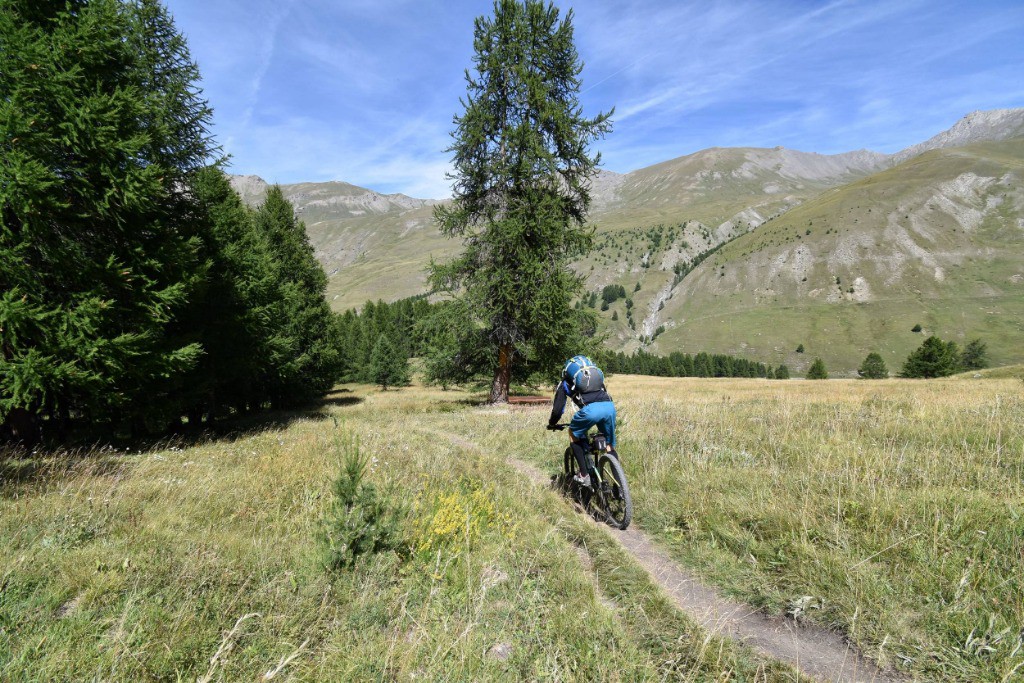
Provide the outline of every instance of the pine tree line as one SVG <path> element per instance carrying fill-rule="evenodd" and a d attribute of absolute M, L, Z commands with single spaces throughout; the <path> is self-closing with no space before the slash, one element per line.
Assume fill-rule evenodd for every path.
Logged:
<path fill-rule="evenodd" d="M 157 0 L 7 0 L 0 12 L 0 438 L 31 442 L 45 435 L 60 438 L 74 426 L 86 425 L 96 432 L 142 435 L 180 426 L 185 416 L 193 426 L 229 413 L 296 404 L 331 386 L 341 372 L 336 332 L 324 295 L 326 280 L 291 206 L 275 188 L 257 212 L 244 207 L 219 170 L 207 166 L 220 153 L 208 131 L 213 113 L 196 86 L 200 74 L 170 16 Z"/>
<path fill-rule="evenodd" d="M 400 300 L 392 303 L 367 301 L 360 312 L 352 308 L 337 317 L 338 336 L 345 362 L 344 381 L 383 384 L 377 380 L 382 377 L 388 380 L 385 386 L 400 386 L 409 382 L 408 361 L 411 357 L 420 357 L 426 353 L 429 337 L 421 324 L 436 310 L 436 305 L 430 303 L 423 295 Z"/>
<path fill-rule="evenodd" d="M 921 346 L 910 354 L 903 365 L 900 376 L 906 378 L 932 378 L 948 376 L 961 372 L 988 368 L 987 345 L 980 339 L 971 340 L 962 351 L 955 342 L 943 340 L 933 335 L 926 339 Z"/>
<path fill-rule="evenodd" d="M 620 352 L 604 352 L 600 354 L 597 361 L 606 372 L 613 373 L 637 374 L 668 377 L 732 377 L 789 378 L 788 369 L 783 365 L 776 370 L 762 363 L 742 358 L 719 354 L 711 354 L 704 352 L 693 355 L 680 352 L 673 352 L 667 357 L 655 355 L 641 349 L 630 355 Z"/>

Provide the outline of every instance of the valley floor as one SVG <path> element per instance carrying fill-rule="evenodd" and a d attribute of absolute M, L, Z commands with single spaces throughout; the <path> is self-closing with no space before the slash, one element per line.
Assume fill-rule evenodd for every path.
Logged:
<path fill-rule="evenodd" d="M 517 459 L 554 474 L 566 437 L 543 431 L 547 410 L 480 407 L 476 395 L 420 388 L 383 392 L 366 387 L 345 387 L 328 396 L 322 408 L 194 446 L 0 461 L 0 678 L 7 680 L 465 680 L 469 679 L 797 681 L 794 669 L 707 633 L 676 609 L 613 535 L 582 518 L 563 498 L 517 470 Z M 838 629 L 877 660 L 920 680 L 1009 681 L 1024 672 L 1020 625 L 1024 620 L 1024 390 L 1019 379 L 789 382 L 667 379 L 619 376 L 609 380 L 620 414 L 620 449 L 636 502 L 636 521 L 668 554 L 731 596 L 763 610 Z M 359 553 L 353 567 L 325 571 L 322 536 L 332 515 L 332 482 L 358 448 L 378 502 L 400 514 L 392 550 Z"/>

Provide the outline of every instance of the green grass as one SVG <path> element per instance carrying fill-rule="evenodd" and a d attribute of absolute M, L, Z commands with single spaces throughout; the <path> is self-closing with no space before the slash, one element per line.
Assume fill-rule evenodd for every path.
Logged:
<path fill-rule="evenodd" d="M 292 422 L 190 447 L 4 460 L 0 490 L 0 680 L 252 680 L 282 665 L 281 680 L 474 679 L 793 681 L 792 671 L 703 632 L 674 609 L 610 534 L 581 517 L 561 497 L 516 471 L 509 454 L 555 473 L 565 436 L 542 431 L 547 410 L 478 408 L 473 395 L 416 388 L 385 392 L 358 387 L 330 396 L 322 412 L 291 416 Z M 1012 681 L 1024 670 L 1020 625 L 1024 620 L 1024 404 L 1020 379 L 830 381 L 689 380 L 615 376 L 608 383 L 619 407 L 620 446 L 636 504 L 636 520 L 673 555 L 727 593 L 776 614 L 810 604 L 806 619 L 843 631 L 869 655 L 928 681 Z M 354 568 L 328 573 L 318 539 L 352 436 L 369 462 L 367 477 L 385 501 L 403 510 L 400 550 L 362 555 Z"/>
<path fill-rule="evenodd" d="M 808 619 L 844 632 L 867 653 L 928 681 L 1011 681 L 1024 670 L 1020 626 L 1024 621 L 1024 405 L 1019 380 L 853 381 L 698 380 L 612 377 L 608 384 L 619 405 L 621 448 L 635 501 L 637 520 L 680 560 L 734 596 L 774 613 L 787 613 L 811 597 Z M 467 425 L 478 441 L 499 441 L 499 449 L 529 442 L 543 416 L 510 416 L 484 427 Z M 517 449 L 526 456 L 551 468 L 555 443 Z"/>
<path fill-rule="evenodd" d="M 677 614 L 599 528 L 583 522 L 558 495 L 519 476 L 498 450 L 480 450 L 452 435 L 464 424 L 487 424 L 504 415 L 476 408 L 465 393 L 410 389 L 385 393 L 360 388 L 331 396 L 324 412 L 295 417 L 285 428 L 263 428 L 188 448 L 169 447 L 142 453 L 107 452 L 5 461 L 0 499 L 0 680 L 254 680 L 280 667 L 276 680 L 656 680 L 668 675 L 686 680 L 794 681 L 789 668 L 759 659 L 742 649 L 710 638 Z M 323 567 L 324 549 L 319 541 L 331 500 L 331 481 L 338 476 L 354 435 L 369 463 L 366 477 L 386 502 L 406 511 L 401 530 L 404 550 L 362 555 L 352 569 L 330 572 Z M 608 549 L 585 561 L 577 547 Z"/>
<path fill-rule="evenodd" d="M 1012 365 L 1000 367 L 991 368 L 963 373 L 958 377 L 971 379 L 975 378 L 994 379 L 1017 379 L 1024 380 L 1024 365 Z"/>

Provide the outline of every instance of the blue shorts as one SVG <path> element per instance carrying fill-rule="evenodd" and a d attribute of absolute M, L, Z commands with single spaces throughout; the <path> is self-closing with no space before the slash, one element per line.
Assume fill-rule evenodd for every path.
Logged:
<path fill-rule="evenodd" d="M 570 430 L 574 437 L 581 439 L 585 438 L 588 430 L 593 426 L 597 426 L 599 431 L 606 436 L 609 444 L 614 448 L 616 444 L 615 433 L 616 410 L 613 401 L 603 401 L 586 405 L 575 413 L 569 425 Z"/>

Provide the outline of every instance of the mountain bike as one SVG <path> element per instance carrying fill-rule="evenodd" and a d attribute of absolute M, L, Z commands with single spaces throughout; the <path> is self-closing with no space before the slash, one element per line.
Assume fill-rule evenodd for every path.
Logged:
<path fill-rule="evenodd" d="M 582 486 L 573 479 L 578 471 L 578 464 L 571 447 L 565 449 L 561 488 L 596 519 L 622 530 L 627 528 L 632 518 L 633 508 L 626 477 L 616 452 L 608 449 L 605 435 L 597 433 L 583 442 L 587 452 L 586 456 L 591 480 L 591 487 Z M 549 426 L 549 429 L 560 431 L 568 428 L 567 423 Z"/>

